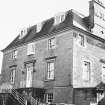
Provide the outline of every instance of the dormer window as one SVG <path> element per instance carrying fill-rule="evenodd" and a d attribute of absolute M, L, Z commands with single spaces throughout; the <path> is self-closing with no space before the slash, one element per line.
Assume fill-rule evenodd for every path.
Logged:
<path fill-rule="evenodd" d="M 38 23 L 37 23 L 36 27 L 36 31 L 37 33 L 41 31 L 43 24 L 42 22 Z"/>
<path fill-rule="evenodd" d="M 21 39 L 27 34 L 28 30 L 29 29 L 25 28 L 21 30 L 19 37 L 19 39 Z"/>
<path fill-rule="evenodd" d="M 64 13 L 57 13 L 59 14 L 55 15 L 54 20 L 54 25 L 55 25 L 59 24 L 65 20 L 66 14 Z"/>

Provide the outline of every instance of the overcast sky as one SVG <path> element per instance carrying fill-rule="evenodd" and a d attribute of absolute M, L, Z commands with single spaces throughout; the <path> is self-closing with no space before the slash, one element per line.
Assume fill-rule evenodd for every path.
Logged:
<path fill-rule="evenodd" d="M 71 9 L 77 10 L 79 12 L 85 14 L 83 15 L 88 15 L 89 5 L 89 0 L 0 0 L 0 50 L 1 50 L 7 46 L 19 33 L 22 28 L 27 27 L 28 27 L 35 24 L 39 22 L 47 19 L 55 15 L 56 13 L 70 10 Z M 0 67 L 1 69 L 2 61 L 2 54 L 0 51 Z M 104 0 L 103 1 L 105 2 Z"/>

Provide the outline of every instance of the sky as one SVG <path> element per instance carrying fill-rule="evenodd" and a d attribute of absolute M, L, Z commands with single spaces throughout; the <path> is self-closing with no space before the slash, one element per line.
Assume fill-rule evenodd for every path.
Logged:
<path fill-rule="evenodd" d="M 89 0 L 0 0 L 0 50 L 4 49 L 20 32 L 24 27 L 28 27 L 47 19 L 54 16 L 56 14 L 60 12 L 64 12 L 69 10 L 72 9 L 73 9 L 87 16 L 88 16 L 89 10 Z M 2 62 L 3 56 L 2 52 L 0 52 L 0 71 L 2 67 Z M 105 2 L 104 3 L 105 5 Z"/>

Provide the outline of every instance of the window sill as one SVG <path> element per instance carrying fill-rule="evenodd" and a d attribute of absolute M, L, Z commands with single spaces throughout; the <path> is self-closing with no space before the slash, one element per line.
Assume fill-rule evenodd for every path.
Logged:
<path fill-rule="evenodd" d="M 91 81 L 89 80 L 83 80 L 84 83 L 89 83 Z"/>
<path fill-rule="evenodd" d="M 17 58 L 12 58 L 12 61 L 17 61 Z"/>
<path fill-rule="evenodd" d="M 44 82 L 56 81 L 55 80 L 55 79 L 45 79 Z"/>
<path fill-rule="evenodd" d="M 16 84 L 14 82 L 10 82 L 11 86 L 12 85 Z"/>
<path fill-rule="evenodd" d="M 55 50 L 57 48 L 55 47 L 53 48 L 48 48 L 48 50 Z"/>
<path fill-rule="evenodd" d="M 29 57 L 34 55 L 36 54 L 28 54 L 27 56 Z"/>

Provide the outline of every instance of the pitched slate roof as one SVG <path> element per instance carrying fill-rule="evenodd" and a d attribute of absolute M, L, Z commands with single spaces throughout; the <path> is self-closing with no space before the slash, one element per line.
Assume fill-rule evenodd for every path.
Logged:
<path fill-rule="evenodd" d="M 21 39 L 19 39 L 19 35 L 4 49 L 2 50 L 3 52 L 11 48 L 14 48 L 18 46 L 31 41 L 36 39 L 40 37 L 42 37 L 49 34 L 50 36 L 51 33 L 55 33 L 62 30 L 67 27 L 70 27 L 73 23 L 72 19 L 73 21 L 73 14 L 72 10 L 70 10 L 66 12 L 66 17 L 64 21 L 58 25 L 53 25 L 54 21 L 54 17 L 51 18 L 43 22 L 43 26 L 40 32 L 36 33 L 36 25 L 33 26 L 28 29 L 28 32 L 26 36 Z"/>

